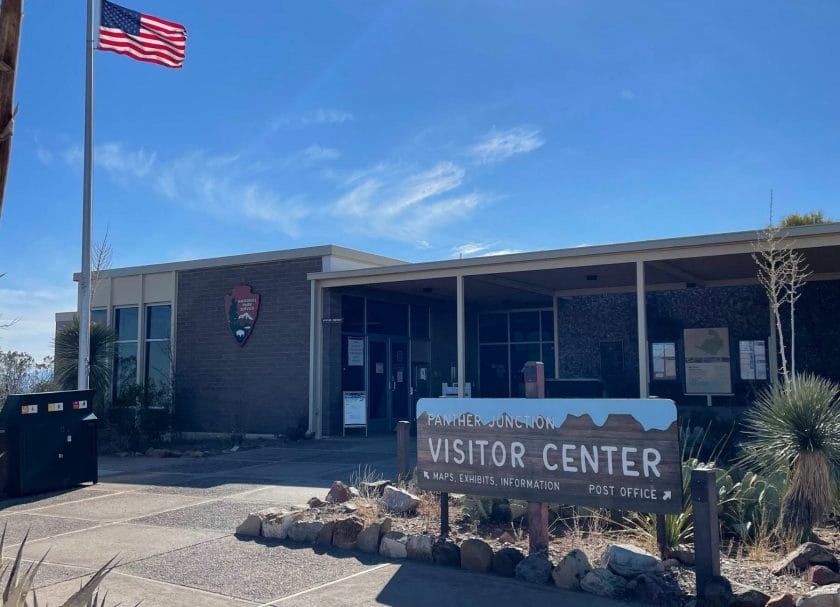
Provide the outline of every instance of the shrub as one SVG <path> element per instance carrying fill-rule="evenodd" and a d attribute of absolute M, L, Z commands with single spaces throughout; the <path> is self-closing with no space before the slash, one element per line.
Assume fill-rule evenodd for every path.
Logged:
<path fill-rule="evenodd" d="M 768 476 L 781 472 L 784 476 L 787 487 L 782 499 L 777 531 L 782 538 L 797 541 L 804 541 L 812 536 L 814 527 L 822 521 L 833 505 L 833 488 L 840 464 L 840 388 L 829 380 L 808 374 L 795 376 L 787 384 L 771 388 L 761 393 L 754 407 L 745 416 L 745 434 L 749 439 L 744 448 L 743 461 L 755 470 Z"/>

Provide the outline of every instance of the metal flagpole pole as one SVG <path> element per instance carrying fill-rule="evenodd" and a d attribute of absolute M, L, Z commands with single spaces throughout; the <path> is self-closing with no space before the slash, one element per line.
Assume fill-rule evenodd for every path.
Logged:
<path fill-rule="evenodd" d="M 85 86 L 85 130 L 84 153 L 84 177 L 83 194 L 81 274 L 79 284 L 79 349 L 78 372 L 78 389 L 87 389 L 89 385 L 90 331 L 91 292 L 91 237 L 93 150 L 93 68 L 95 0 L 88 0 L 87 5 L 86 75 Z"/>

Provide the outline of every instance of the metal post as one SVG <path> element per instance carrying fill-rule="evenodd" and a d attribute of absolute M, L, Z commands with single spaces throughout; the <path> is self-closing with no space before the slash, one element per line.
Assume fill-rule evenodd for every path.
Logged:
<path fill-rule="evenodd" d="M 464 277 L 460 275 L 456 277 L 456 300 L 457 310 L 456 314 L 457 352 L 457 364 L 458 398 L 464 398 L 465 394 L 465 316 L 464 307 L 465 303 L 464 288 Z"/>
<path fill-rule="evenodd" d="M 449 493 L 443 491 L 440 495 L 440 535 L 443 537 L 447 537 L 450 530 L 449 523 Z"/>
<path fill-rule="evenodd" d="M 715 471 L 694 469 L 691 473 L 690 488 L 694 519 L 694 530 L 695 566 L 697 597 L 702 598 L 707 585 L 713 577 L 720 575 L 720 544 L 718 514 L 718 508 Z"/>
<path fill-rule="evenodd" d="M 667 559 L 669 555 L 669 549 L 666 534 L 666 520 L 664 514 L 656 514 L 656 536 L 658 549 L 660 558 L 663 560 Z"/>
<path fill-rule="evenodd" d="M 409 443 L 410 421 L 398 421 L 396 430 L 397 434 L 397 458 L 398 480 L 404 480 L 408 478 L 409 468 Z"/>
<path fill-rule="evenodd" d="M 649 397 L 648 370 L 647 337 L 646 304 L 645 279 L 644 261 L 636 261 L 636 268 L 637 321 L 638 349 L 639 369 L 639 386 L 640 398 L 645 398 Z"/>
<path fill-rule="evenodd" d="M 91 269 L 90 265 L 91 251 L 92 192 L 93 180 L 92 172 L 93 158 L 93 72 L 94 24 L 95 15 L 94 0 L 88 0 L 87 14 L 86 64 L 85 97 L 84 171 L 82 227 L 82 247 L 79 301 L 79 340 L 77 389 L 87 389 L 89 385 L 90 332 L 91 286 Z"/>

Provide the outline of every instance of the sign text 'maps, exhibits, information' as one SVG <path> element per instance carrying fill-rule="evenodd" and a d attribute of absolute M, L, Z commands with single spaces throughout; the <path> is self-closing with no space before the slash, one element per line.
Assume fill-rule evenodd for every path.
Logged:
<path fill-rule="evenodd" d="M 656 513 L 677 513 L 682 511 L 682 479 L 676 408 L 673 401 L 658 399 L 614 400 L 580 399 L 427 399 L 419 400 L 417 409 L 418 486 L 427 490 L 524 499 L 530 501 L 557 503 Z"/>

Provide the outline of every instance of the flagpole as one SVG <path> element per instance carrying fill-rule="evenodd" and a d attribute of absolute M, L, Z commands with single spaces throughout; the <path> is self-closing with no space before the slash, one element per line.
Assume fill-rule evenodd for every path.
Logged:
<path fill-rule="evenodd" d="M 89 385 L 91 282 L 91 239 L 93 138 L 93 68 L 95 0 L 88 0 L 87 5 L 86 73 L 85 86 L 85 126 L 84 149 L 84 177 L 83 194 L 81 274 L 79 284 L 79 348 L 78 371 L 78 389 L 87 389 Z"/>

